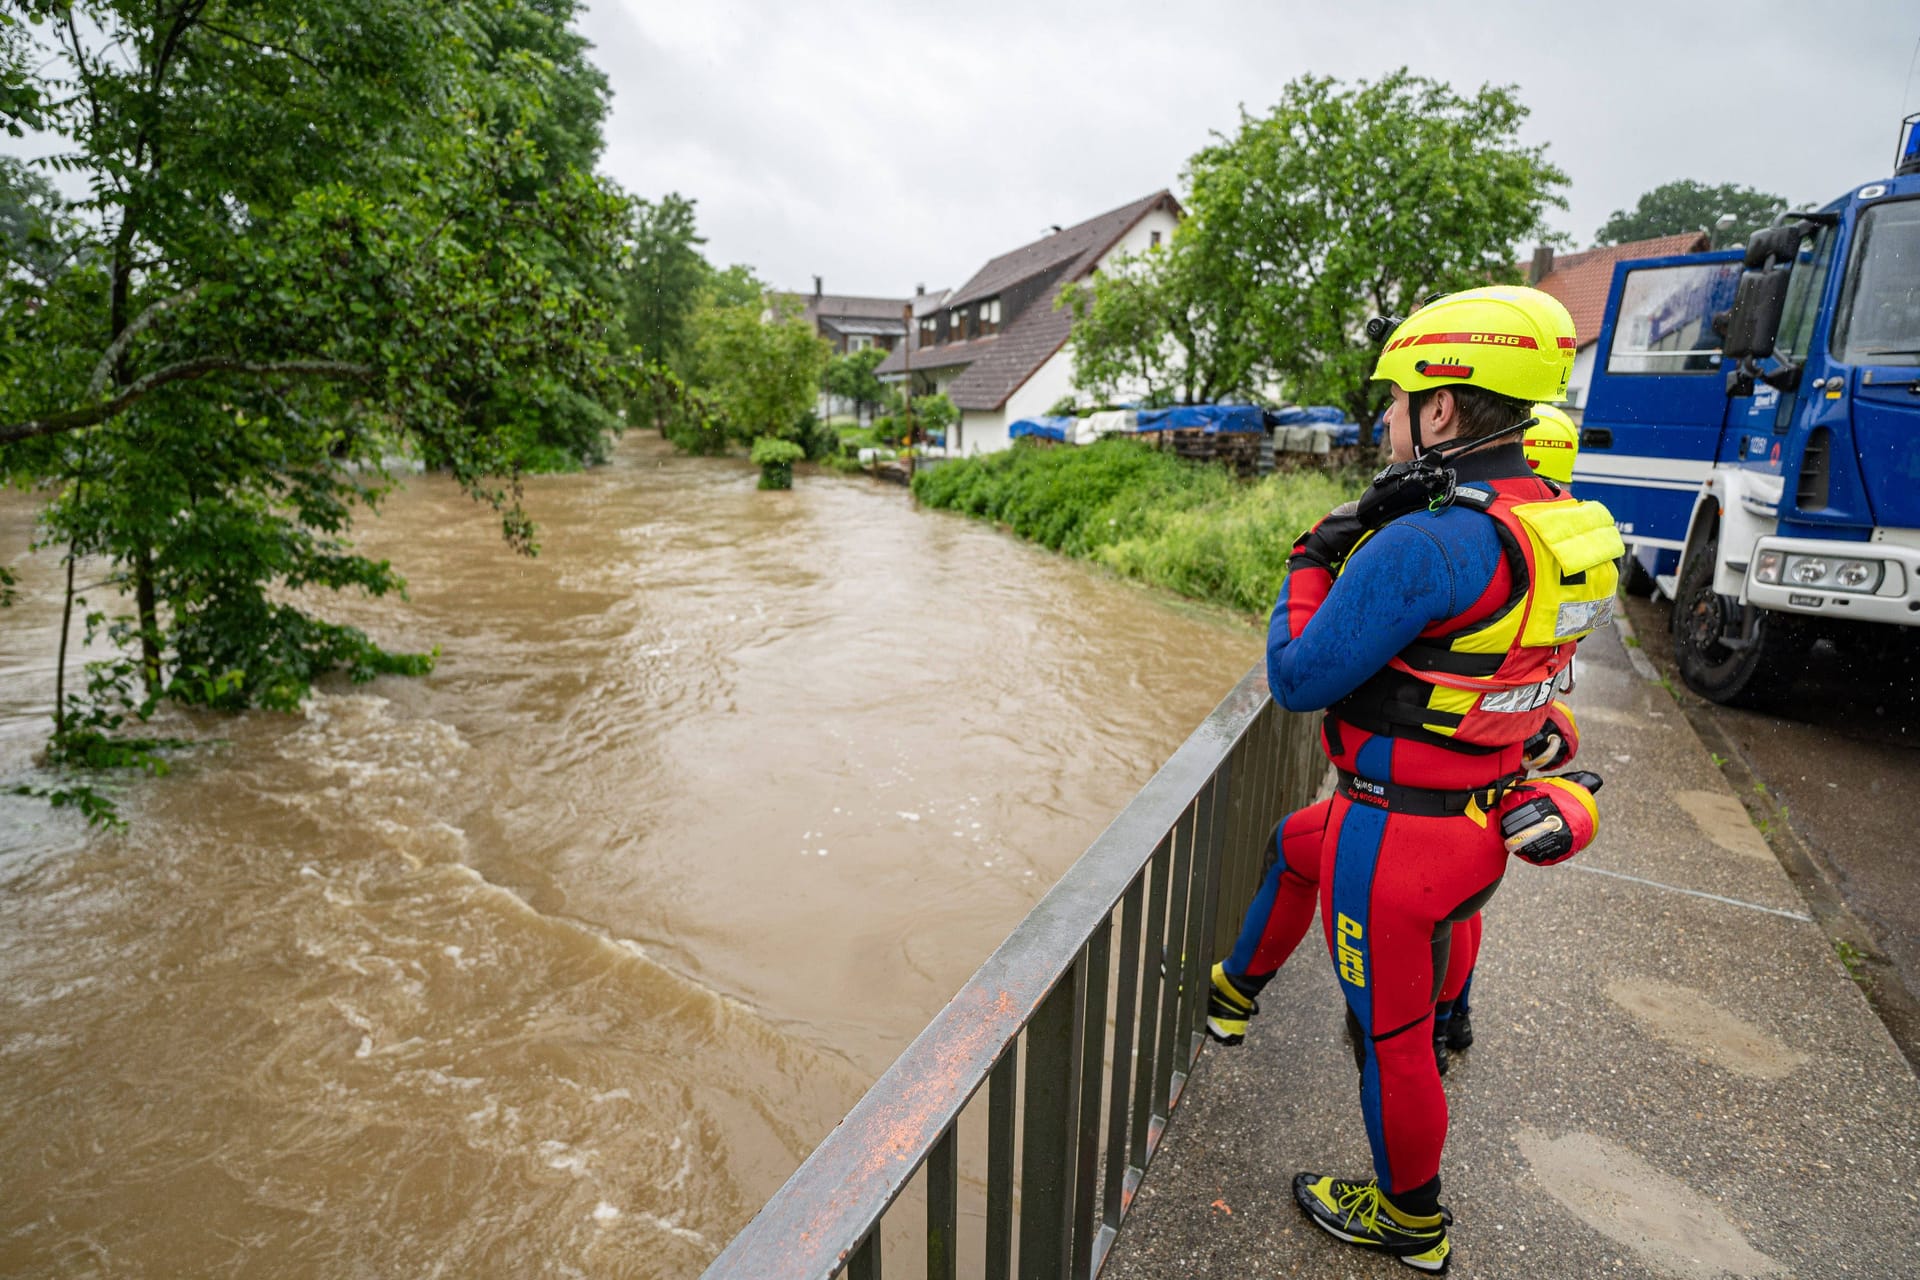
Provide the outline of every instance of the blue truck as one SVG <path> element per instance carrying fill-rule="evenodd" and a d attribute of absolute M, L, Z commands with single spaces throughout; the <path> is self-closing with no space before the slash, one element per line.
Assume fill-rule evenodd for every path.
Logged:
<path fill-rule="evenodd" d="M 1621 262 L 1614 271 L 1583 418 L 1575 490 L 1605 502 L 1615 515 L 1628 550 L 1622 580 L 1639 595 L 1658 589 L 1671 599 L 1676 664 L 1686 685 L 1714 702 L 1763 705 L 1789 688 L 1816 640 L 1859 646 L 1910 644 L 1920 629 L 1920 113 L 1905 119 L 1893 177 L 1860 185 L 1817 211 L 1786 214 L 1743 249 Z"/>

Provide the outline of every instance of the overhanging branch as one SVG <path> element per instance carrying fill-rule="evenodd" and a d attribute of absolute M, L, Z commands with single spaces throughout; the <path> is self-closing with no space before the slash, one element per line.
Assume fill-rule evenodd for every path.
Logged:
<path fill-rule="evenodd" d="M 152 324 L 161 314 L 174 307 L 190 301 L 201 291 L 202 284 L 198 283 L 182 291 L 152 304 L 122 330 L 104 353 L 96 365 L 87 387 L 86 396 L 88 400 L 96 399 L 103 393 L 115 367 L 137 334 Z"/>
<path fill-rule="evenodd" d="M 173 382 L 193 380 L 212 374 L 225 372 L 264 375 L 302 376 L 365 381 L 375 376 L 372 367 L 343 361 L 319 360 L 251 361 L 228 357 L 206 357 L 181 363 L 146 374 L 110 400 L 40 418 L 0 426 L 0 444 L 87 428 L 116 417 L 157 388 Z"/>

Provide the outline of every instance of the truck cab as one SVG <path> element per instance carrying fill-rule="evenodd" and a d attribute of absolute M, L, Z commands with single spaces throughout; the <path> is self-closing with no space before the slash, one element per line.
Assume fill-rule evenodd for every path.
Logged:
<path fill-rule="evenodd" d="M 1584 420 L 1575 487 L 1613 510 L 1629 550 L 1628 581 L 1658 585 L 1674 601 L 1675 658 L 1686 684 L 1715 702 L 1758 703 L 1790 684 L 1815 638 L 1859 639 L 1869 627 L 1920 628 L 1920 149 L 1911 173 L 1862 185 L 1817 212 L 1793 215 L 1754 236 L 1747 249 L 1622 263 L 1615 269 Z M 1908 121 L 1908 143 L 1920 142 L 1919 121 Z"/>

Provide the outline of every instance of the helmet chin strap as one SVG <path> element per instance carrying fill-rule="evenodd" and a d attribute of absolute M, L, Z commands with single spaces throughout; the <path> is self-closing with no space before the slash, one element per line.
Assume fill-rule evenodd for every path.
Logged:
<path fill-rule="evenodd" d="M 1413 453 L 1416 458 L 1425 452 L 1421 424 L 1424 408 L 1431 394 L 1431 388 L 1408 392 L 1409 427 Z"/>

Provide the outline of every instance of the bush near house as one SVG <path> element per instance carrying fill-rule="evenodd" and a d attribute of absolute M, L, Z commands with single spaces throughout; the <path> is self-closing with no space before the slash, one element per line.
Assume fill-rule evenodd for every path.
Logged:
<path fill-rule="evenodd" d="M 1238 482 L 1220 467 L 1189 462 L 1157 452 L 1137 441 L 1115 438 L 1072 450 L 1028 446 L 947 463 L 914 476 L 913 491 L 922 503 L 1005 524 L 1018 535 L 1053 549 L 1104 564 L 1121 575 L 1243 612 L 1265 614 L 1278 594 L 1293 540 L 1334 506 L 1358 496 L 1368 479 L 1360 469 L 1275 475 L 1251 485 Z"/>

